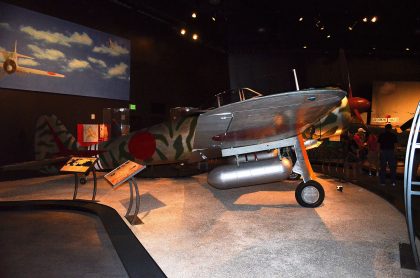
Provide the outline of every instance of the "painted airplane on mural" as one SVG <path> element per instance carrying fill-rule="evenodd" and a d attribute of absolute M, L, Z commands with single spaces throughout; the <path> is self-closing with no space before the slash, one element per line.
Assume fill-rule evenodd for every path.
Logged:
<path fill-rule="evenodd" d="M 239 101 L 227 104 L 222 103 L 222 94 L 217 95 L 218 107 L 207 111 L 200 111 L 192 109 L 184 109 L 185 114 L 170 121 L 122 136 L 113 140 L 92 145 L 85 149 L 79 147 L 76 140 L 56 116 L 43 116 L 38 119 L 36 130 L 36 160 L 41 161 L 59 161 L 63 162 L 70 156 L 98 156 L 97 169 L 113 169 L 128 160 L 148 165 L 195 163 L 214 158 L 227 157 L 233 158 L 234 164 L 217 167 L 209 173 L 208 183 L 221 189 L 278 181 L 287 178 L 292 170 L 292 162 L 286 157 L 280 157 L 280 148 L 291 147 L 296 151 L 297 160 L 303 169 L 302 176 L 304 180 L 298 187 L 296 197 L 299 203 L 304 206 L 315 207 L 322 203 L 324 194 L 322 187 L 312 179 L 311 167 L 306 156 L 305 146 L 312 145 L 313 141 L 324 140 L 344 130 L 350 116 L 350 107 L 344 91 L 336 89 L 307 90 L 264 96 L 250 89 L 242 89 L 238 91 Z M 268 175 L 253 179 L 239 172 L 260 172 L 261 168 L 274 170 Z M 316 193 L 305 199 L 302 194 L 308 186 Z M 44 170 L 51 173 L 58 170 L 55 166 L 44 163 Z M 246 176 L 243 180 L 225 178 L 239 176 Z M 319 136 L 312 135 L 308 130 L 319 131 Z"/>
<path fill-rule="evenodd" d="M 12 74 L 16 73 L 31 74 L 62 78 L 66 77 L 63 74 L 31 68 L 24 67 L 19 65 L 19 58 L 30 59 L 35 59 L 32 57 L 28 56 L 18 53 L 17 52 L 17 40 L 14 47 L 14 51 L 5 51 L 1 50 L 0 53 L 2 57 L 3 62 L 0 66 L 0 77 L 6 74 Z"/>

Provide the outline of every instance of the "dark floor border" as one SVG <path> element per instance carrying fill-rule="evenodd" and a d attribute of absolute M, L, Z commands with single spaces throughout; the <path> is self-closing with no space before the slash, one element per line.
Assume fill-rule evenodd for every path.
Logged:
<path fill-rule="evenodd" d="M 158 265 L 139 241 L 118 213 L 111 207 L 89 201 L 77 200 L 35 200 L 31 201 L 16 201 L 0 202 L 0 211 L 57 210 L 70 210 L 86 212 L 98 216 L 102 222 L 121 261 L 130 277 L 167 277 Z"/>

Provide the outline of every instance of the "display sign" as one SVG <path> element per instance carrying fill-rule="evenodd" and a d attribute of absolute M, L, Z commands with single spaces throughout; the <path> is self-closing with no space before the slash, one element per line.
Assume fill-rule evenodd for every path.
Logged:
<path fill-rule="evenodd" d="M 109 173 L 104 176 L 104 177 L 107 181 L 111 183 L 112 187 L 115 188 L 122 184 L 135 175 L 141 171 L 146 168 L 146 166 L 138 164 L 132 161 L 128 160 L 119 166 Z"/>
<path fill-rule="evenodd" d="M 93 157 L 73 157 L 59 170 L 62 172 L 84 173 L 85 173 L 91 169 L 94 165 L 97 160 L 97 158 Z"/>
<path fill-rule="evenodd" d="M 78 124 L 77 127 L 77 139 L 78 143 L 82 146 L 88 146 L 109 140 L 109 133 L 110 127 L 105 124 Z"/>
<path fill-rule="evenodd" d="M 375 117 L 371 119 L 371 122 L 374 123 L 394 123 L 399 122 L 399 118 L 397 117 L 393 118 L 393 117 L 386 118 L 388 117 L 382 118 L 375 118 Z"/>
<path fill-rule="evenodd" d="M 15 6 L 0 2 L 0 66 L 0 87 L 5 88 L 105 98 L 124 100 L 129 100 L 130 84 L 130 41 L 122 38 L 66 21 Z"/>
<path fill-rule="evenodd" d="M 383 125 L 390 123 L 394 126 L 401 126 L 408 121 L 413 118 L 413 113 L 420 98 L 420 82 L 396 81 L 377 81 L 373 83 L 372 96 L 372 101 L 371 122 L 376 125 Z"/>

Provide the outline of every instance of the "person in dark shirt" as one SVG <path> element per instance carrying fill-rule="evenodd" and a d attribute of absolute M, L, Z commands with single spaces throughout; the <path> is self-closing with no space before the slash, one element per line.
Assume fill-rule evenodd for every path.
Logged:
<path fill-rule="evenodd" d="M 392 182 L 392 186 L 396 186 L 396 168 L 395 149 L 395 145 L 397 142 L 397 138 L 396 134 L 392 133 L 392 125 L 388 123 L 385 127 L 385 132 L 379 135 L 378 142 L 380 146 L 380 181 L 381 185 L 385 185 L 386 173 L 386 168 L 388 163 L 390 171 L 391 178 Z"/>
<path fill-rule="evenodd" d="M 354 139 L 354 135 L 349 132 L 351 131 L 348 131 L 342 138 L 344 153 L 345 158 L 344 165 L 344 174 L 345 180 L 357 180 L 359 167 L 360 163 L 359 148 L 356 141 Z M 352 176 L 351 178 L 350 167 L 352 170 Z"/>

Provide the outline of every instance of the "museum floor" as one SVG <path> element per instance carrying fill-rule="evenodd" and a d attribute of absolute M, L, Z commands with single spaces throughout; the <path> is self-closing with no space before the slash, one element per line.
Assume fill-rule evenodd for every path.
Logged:
<path fill-rule="evenodd" d="M 407 233 L 404 215 L 387 201 L 362 187 L 346 182 L 343 193 L 336 190 L 337 180 L 319 175 L 319 180 L 327 193 L 323 205 L 315 209 L 302 208 L 296 203 L 294 195 L 295 180 L 223 191 L 212 188 L 206 182 L 206 174 L 188 178 L 166 179 L 137 179 L 141 195 L 140 216 L 145 224 L 129 227 L 168 277 L 396 277 L 419 277 L 419 272 L 400 268 L 399 243 L 408 243 Z M 72 199 L 74 179 L 72 175 L 57 176 L 0 182 L 0 201 L 62 199 Z M 129 199 L 129 187 L 125 185 L 115 191 L 102 177 L 103 173 L 99 173 L 97 200 L 113 208 L 121 215 L 125 214 Z M 78 197 L 88 199 L 92 192 L 92 180 L 80 187 Z M 37 271 L 35 264 L 33 271 Z"/>

